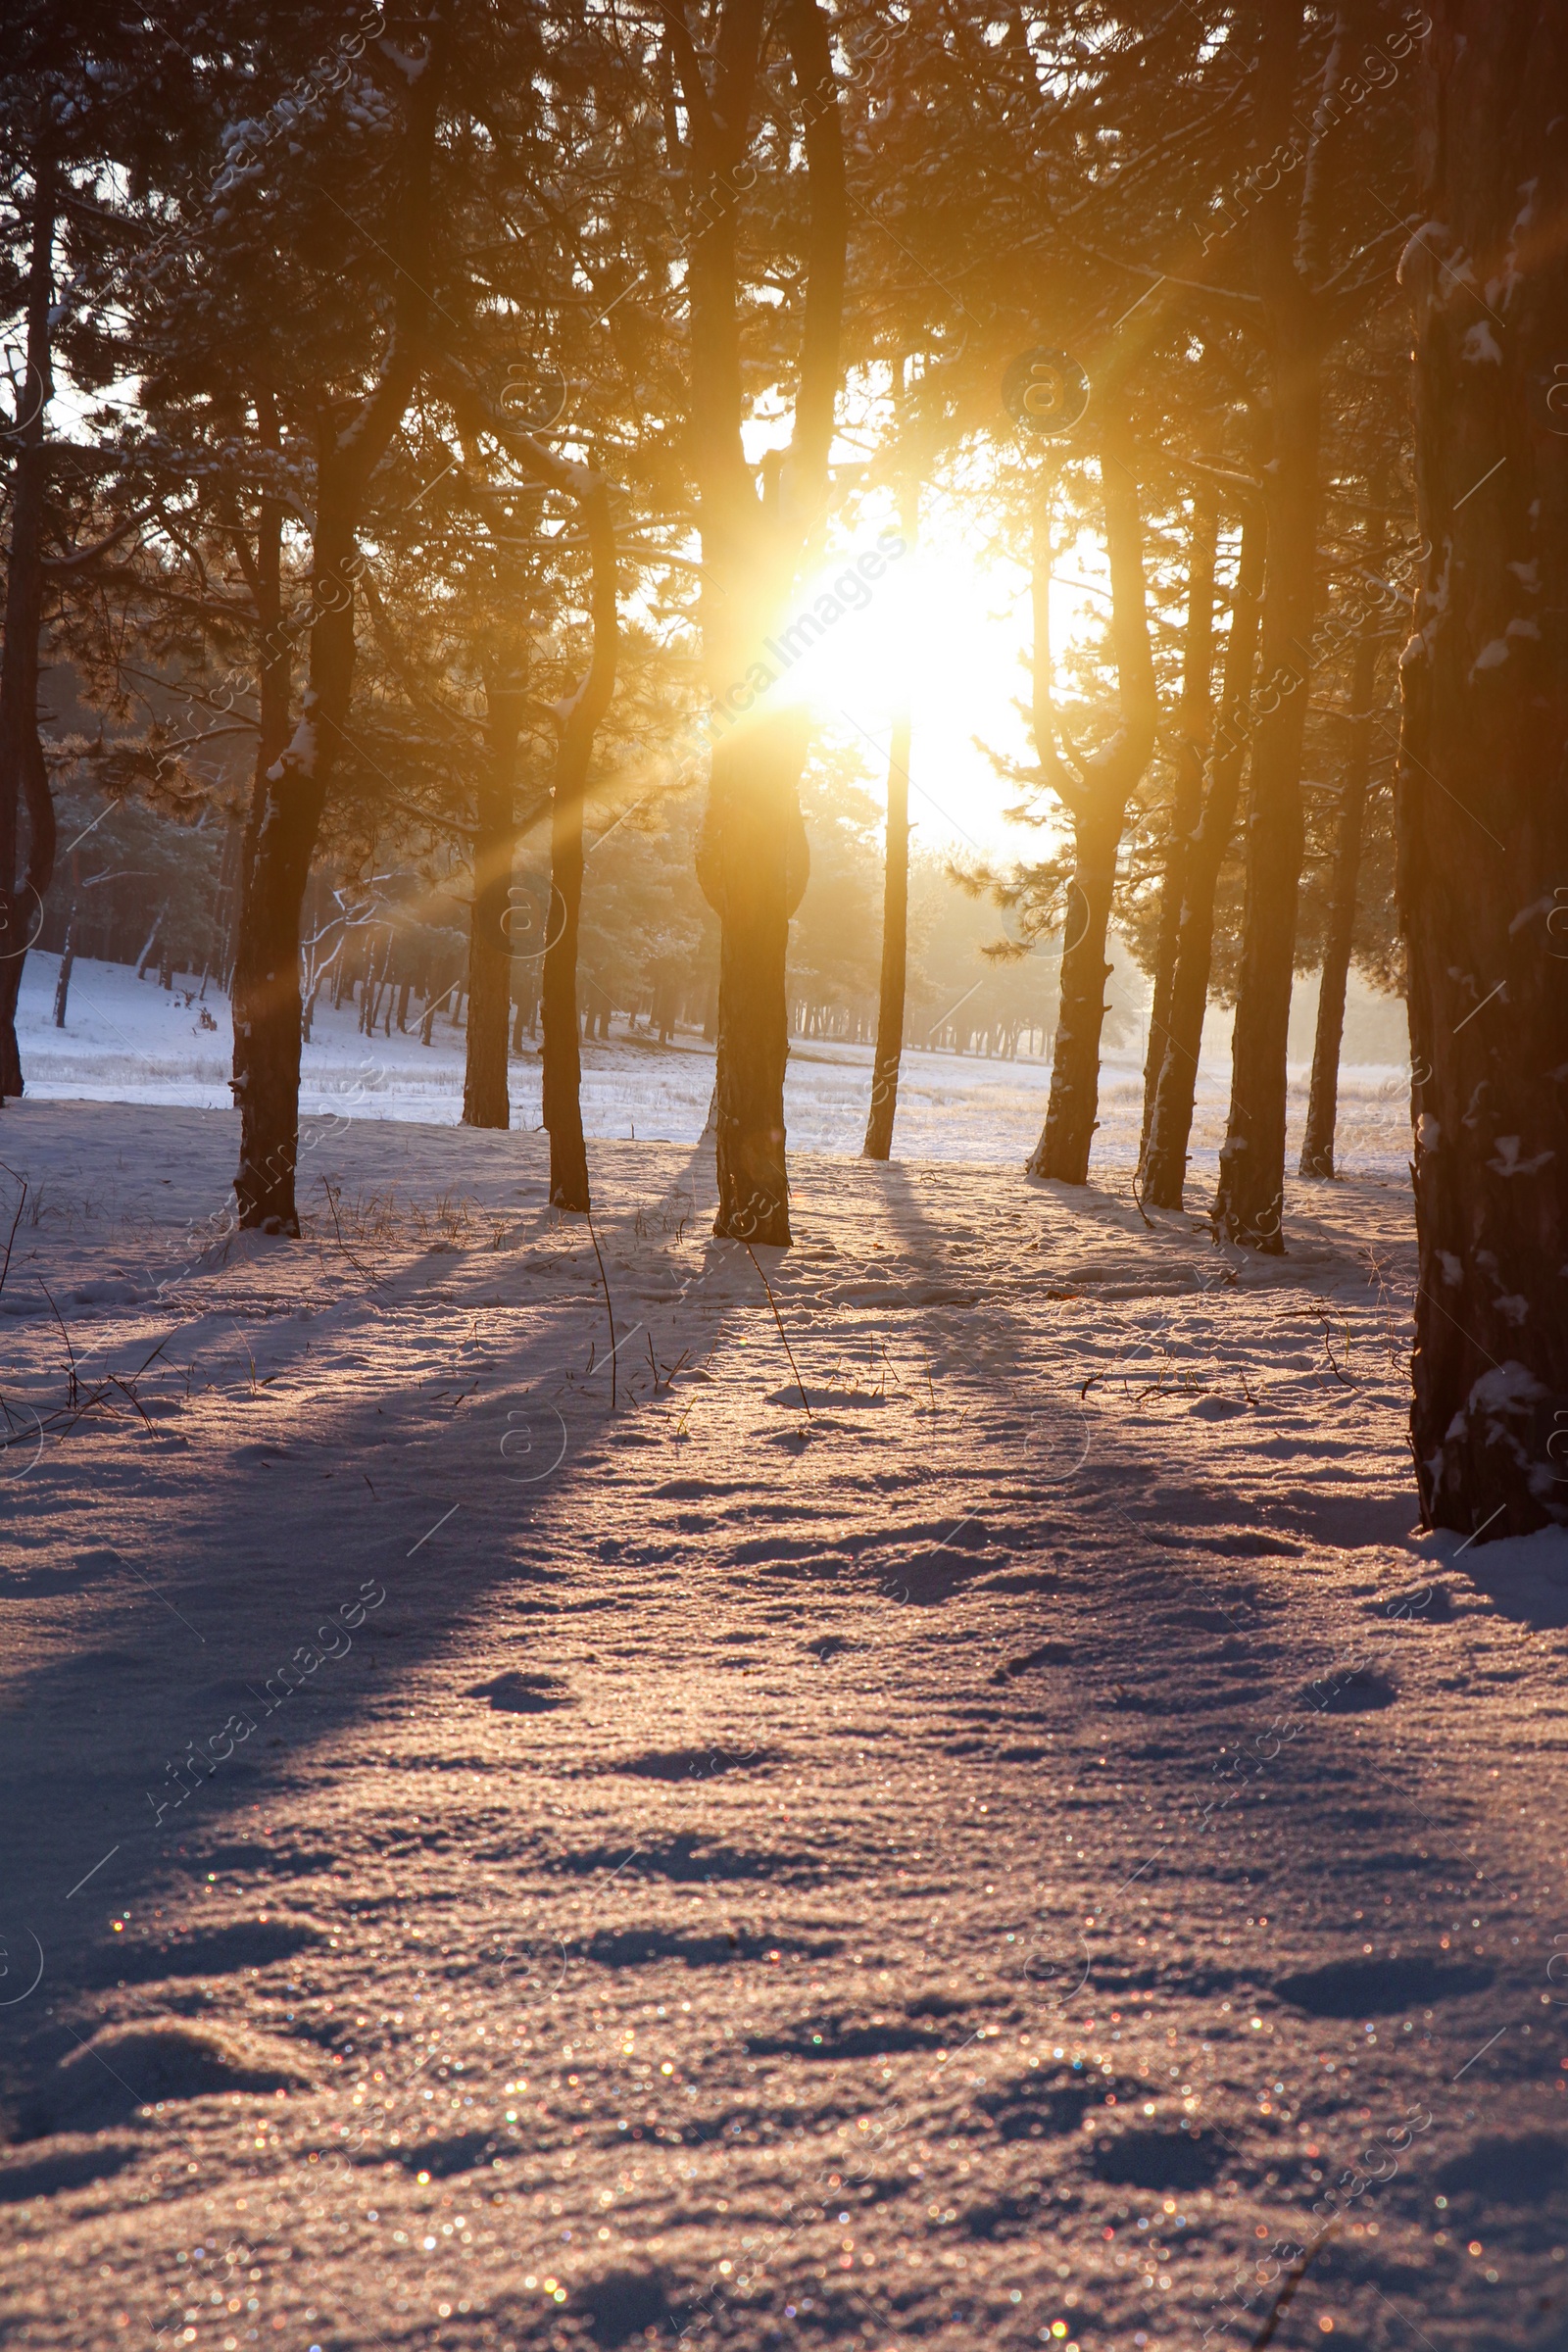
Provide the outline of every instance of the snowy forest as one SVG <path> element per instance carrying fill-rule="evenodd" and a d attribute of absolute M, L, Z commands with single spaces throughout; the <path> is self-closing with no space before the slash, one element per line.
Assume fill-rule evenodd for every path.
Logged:
<path fill-rule="evenodd" d="M 1568 0 L 5 0 L 0 10 L 0 2331 L 27 2350 L 971 2352 L 1568 2352 Z"/>

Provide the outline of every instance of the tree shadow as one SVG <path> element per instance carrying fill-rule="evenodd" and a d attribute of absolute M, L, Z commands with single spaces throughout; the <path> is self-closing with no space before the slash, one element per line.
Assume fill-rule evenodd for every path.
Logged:
<path fill-rule="evenodd" d="M 409 1684 L 443 1655 L 459 1655 L 476 1620 L 513 1601 L 502 1641 L 520 1638 L 527 1611 L 570 1589 L 572 1555 L 602 1519 L 604 1449 L 622 1436 L 637 1443 L 650 1370 L 621 1379 L 619 1413 L 611 1412 L 601 1296 L 585 1224 L 575 1245 L 584 1280 L 576 1299 L 544 1297 L 519 1330 L 483 1309 L 514 1259 L 481 1248 L 418 1261 L 378 1288 L 376 1315 L 397 1323 L 384 1372 L 336 1410 L 320 1393 L 291 1417 L 286 1381 L 321 1339 L 326 1316 L 264 1325 L 273 1388 L 223 1399 L 222 1422 L 233 1442 L 209 1450 L 190 1414 L 74 1436 L 64 1502 L 40 1484 L 34 1513 L 81 1508 L 81 1447 L 95 1446 L 94 1473 L 113 1501 L 118 1547 L 98 1546 L 71 1587 L 81 1596 L 83 1641 L 20 1663 L 0 1726 L 0 1777 L 9 1793 L 0 1841 L 0 2065 L 11 2102 L 81 2037 L 68 2022 L 90 1992 L 248 1976 L 308 1947 L 318 1933 L 304 1915 L 167 1936 L 148 1917 L 215 1864 L 293 1882 L 298 1904 L 336 1862 L 331 1832 L 304 1802 L 286 1838 L 250 1829 L 281 1796 L 301 1797 L 322 1746 L 372 1736 L 406 1718 Z M 658 1306 L 660 1356 L 676 1357 L 683 1333 L 707 1349 L 738 1307 L 755 1316 L 758 1280 L 743 1249 L 701 1232 L 704 1152 L 698 1147 L 665 1182 L 668 1153 L 634 1150 L 633 1161 L 614 1170 L 615 1205 L 595 1218 L 612 1282 L 643 1256 L 649 1208 L 693 1202 L 699 1228 L 683 1244 L 691 1270 Z M 481 1322 L 490 1364 L 481 1393 L 433 1409 L 416 1385 L 397 1389 L 398 1351 L 418 1337 L 421 1293 L 439 1287 L 448 1329 Z M 502 1673 L 469 1697 L 476 1718 L 516 1711 L 511 1692 L 557 1703 L 536 1676 Z M 33 1569 L 28 1588 L 46 1593 L 59 1578 Z M 152 1484 L 159 1496 L 143 1517 L 135 1496 Z M 518 1244 L 524 1256 L 549 1239 L 541 1228 Z M 357 1317 L 366 1305 L 358 1293 L 339 1307 Z M 274 1435 L 251 1437 L 253 1409 Z"/>

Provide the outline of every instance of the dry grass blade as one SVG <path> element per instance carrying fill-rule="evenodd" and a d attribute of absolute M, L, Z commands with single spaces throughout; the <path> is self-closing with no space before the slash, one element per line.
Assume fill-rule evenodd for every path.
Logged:
<path fill-rule="evenodd" d="M 1252 2341 L 1251 2352 L 1260 2352 L 1273 2341 L 1276 2331 L 1310 2265 L 1333 2230 L 1335 2225 L 1332 2221 L 1298 2257 L 1288 2274 L 1271 2307 L 1262 2328 Z"/>
<path fill-rule="evenodd" d="M 587 1214 L 587 1223 L 605 1296 L 610 1331 L 610 1358 L 612 1374 L 612 1412 L 616 1410 L 616 1347 L 610 1288 L 591 1214 Z"/>
<path fill-rule="evenodd" d="M 27 1181 L 5 1163 L 0 1163 L 0 1170 L 14 1179 L 21 1187 L 21 1192 L 9 1233 L 3 1260 L 0 1264 L 0 1291 L 3 1291 L 10 1264 L 15 1238 L 28 1195 Z"/>
<path fill-rule="evenodd" d="M 808 1395 L 798 1369 L 774 1296 L 766 1276 L 750 1244 L 746 1243 L 747 1251 L 761 1281 L 801 1396 L 807 1419 L 810 1420 L 812 1416 Z"/>
<path fill-rule="evenodd" d="M 375 1279 L 371 1271 L 357 1258 L 344 1240 L 339 1216 L 338 1201 L 341 1188 L 335 1188 L 324 1175 L 320 1181 L 328 1202 L 339 1250 L 358 1273 L 369 1283 Z"/>
<path fill-rule="evenodd" d="M 74 1407 L 78 1403 L 79 1390 L 75 1355 L 64 1320 L 50 1291 L 40 1275 L 37 1280 L 50 1305 L 67 1350 L 69 1386 L 68 1391 L 69 1404 Z"/>

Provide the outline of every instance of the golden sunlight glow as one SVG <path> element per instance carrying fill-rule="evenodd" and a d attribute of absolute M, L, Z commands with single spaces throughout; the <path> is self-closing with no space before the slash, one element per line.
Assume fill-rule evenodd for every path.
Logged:
<path fill-rule="evenodd" d="M 765 660 L 776 673 L 767 702 L 806 702 L 822 727 L 858 749 L 874 794 L 884 794 L 893 714 L 907 705 L 911 711 L 910 794 L 916 842 L 947 852 L 972 850 L 1006 858 L 1039 850 L 1034 829 L 1008 824 L 1004 812 L 1028 795 L 1011 776 L 999 775 L 985 748 L 1028 768 L 1036 756 L 1027 717 L 1032 628 L 1027 563 L 999 539 L 981 474 L 923 499 L 916 545 L 905 546 L 891 501 L 879 501 L 799 591 Z M 1092 528 L 1059 557 L 1051 596 L 1051 637 L 1056 661 L 1082 632 L 1107 580 L 1102 545 Z M 742 439 L 750 465 L 789 446 L 793 412 L 780 401 L 748 418 Z M 858 430 L 876 436 L 889 430 L 894 411 L 885 390 L 860 377 L 851 379 Z M 847 431 L 835 445 L 835 463 L 853 466 L 870 445 Z M 1047 812 L 1055 806 L 1047 793 L 1037 803 Z"/>
<path fill-rule="evenodd" d="M 781 673 L 773 694 L 808 703 L 820 723 L 859 749 L 875 791 L 883 790 L 893 716 L 906 704 L 911 710 L 911 815 L 929 845 L 1018 853 L 1028 841 L 1028 830 L 1007 824 L 1003 811 L 1025 796 L 1017 781 L 999 774 L 975 739 L 978 711 L 989 748 L 1027 767 L 1035 756 L 1026 717 L 1012 706 L 1029 701 L 1030 620 L 1027 572 L 995 550 L 978 551 L 942 517 L 909 549 L 896 530 L 864 526 L 856 541 L 803 585 L 786 627 L 774 639 Z M 1086 590 L 1059 579 L 1052 585 L 1052 641 L 1058 654 L 1081 631 L 1095 600 Z M 1075 579 L 1093 578 L 1096 551 L 1087 544 L 1063 567 Z"/>

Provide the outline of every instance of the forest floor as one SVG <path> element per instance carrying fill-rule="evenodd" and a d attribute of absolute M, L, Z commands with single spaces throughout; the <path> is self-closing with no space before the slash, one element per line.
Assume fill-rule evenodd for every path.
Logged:
<path fill-rule="evenodd" d="M 235 1150 L 226 1111 L 26 1101 L 0 1116 L 0 1158 L 29 1186 L 4 1284 L 4 1623 L 0 2328 L 19 2347 L 381 2348 L 641 2344 L 1168 2352 L 1257 2337 L 1296 2247 L 1318 2247 L 1272 2342 L 1484 2352 L 1568 2348 L 1568 1891 L 1563 1886 L 1568 1544 L 1415 1540 L 1407 1448 L 1408 1192 L 1392 1177 L 1290 1188 L 1285 1258 L 1215 1249 L 1202 1224 L 987 1166 L 798 1157 L 789 1253 L 713 1241 L 707 1157 L 678 1144 L 595 1144 L 595 1228 L 548 1209 L 543 1138 L 367 1121 L 314 1137 L 306 1243 L 217 1240 Z"/>

